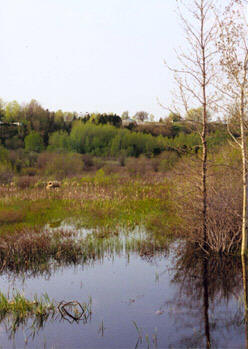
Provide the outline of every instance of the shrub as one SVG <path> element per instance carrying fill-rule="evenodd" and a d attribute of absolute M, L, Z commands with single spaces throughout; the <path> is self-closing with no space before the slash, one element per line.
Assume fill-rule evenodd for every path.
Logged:
<path fill-rule="evenodd" d="M 41 136 L 38 132 L 33 131 L 27 136 L 26 136 L 24 140 L 25 144 L 25 150 L 30 151 L 38 152 L 38 153 L 44 150 L 44 145 L 43 140 Z"/>
<path fill-rule="evenodd" d="M 35 176 L 37 173 L 37 169 L 32 167 L 26 167 L 28 168 L 23 168 L 22 171 L 22 175 L 27 176 Z"/>
<path fill-rule="evenodd" d="M 57 150 L 69 151 L 71 150 L 70 139 L 67 132 L 59 131 L 52 133 L 49 138 L 49 144 L 48 149 L 50 150 L 54 150 L 59 151 Z"/>
<path fill-rule="evenodd" d="M 112 163 L 108 163 L 104 165 L 103 169 L 106 174 L 108 175 L 110 174 L 119 172 L 120 168 L 118 164 L 113 162 Z"/>
<path fill-rule="evenodd" d="M 24 143 L 22 139 L 21 139 L 16 135 L 9 139 L 6 139 L 5 144 L 5 146 L 9 149 L 16 149 L 24 147 Z"/>
<path fill-rule="evenodd" d="M 102 169 L 104 166 L 104 161 L 99 158 L 94 158 L 93 160 L 94 164 L 94 168 L 97 170 Z"/>
<path fill-rule="evenodd" d="M 159 171 L 164 172 L 165 172 L 173 168 L 178 160 L 179 158 L 178 154 L 176 152 L 170 151 L 166 151 L 161 154 L 159 165 L 158 164 Z"/>
<path fill-rule="evenodd" d="M 9 158 L 9 154 L 8 150 L 1 145 L 0 146 L 0 161 L 1 163 L 6 162 L 8 162 Z"/>
<path fill-rule="evenodd" d="M 29 167 L 33 167 L 36 165 L 37 159 L 38 154 L 34 152 L 25 152 L 24 149 L 18 149 L 14 151 L 12 150 L 9 151 L 9 160 L 11 164 L 13 170 L 19 173 L 21 172 L 23 168 Z"/>
<path fill-rule="evenodd" d="M 83 153 L 82 158 L 84 165 L 84 170 L 88 170 L 92 168 L 94 165 L 93 156 L 89 154 L 84 154 Z"/>
<path fill-rule="evenodd" d="M 143 156 L 140 156 L 138 159 L 134 158 L 128 158 L 126 162 L 126 166 L 129 173 L 131 175 L 137 176 L 138 175 L 143 175 L 147 172 L 152 170 L 151 164 L 150 160 Z"/>
<path fill-rule="evenodd" d="M 33 187 L 34 186 L 36 182 L 36 178 L 35 177 L 27 176 L 20 176 L 16 178 L 16 183 L 17 187 L 21 189 L 25 189 L 31 187 Z"/>
<path fill-rule="evenodd" d="M 241 235 L 242 197 L 242 193 L 239 173 L 233 168 L 226 166 L 221 166 L 213 161 L 208 171 L 207 202 L 207 244 L 210 251 L 220 253 L 228 253 L 237 251 L 240 245 Z M 174 227 L 180 234 L 185 233 L 185 237 L 188 241 L 201 247 L 204 247 L 203 231 L 202 198 L 201 185 L 201 161 L 187 158 L 181 160 L 173 170 L 173 181 L 170 192 L 171 198 L 178 220 L 178 226 Z"/>
<path fill-rule="evenodd" d="M 44 174 L 48 176 L 53 176 L 60 179 L 67 177 L 73 176 L 80 173 L 83 169 L 83 164 L 82 160 L 81 155 L 73 153 L 44 153 L 39 155 L 38 161 L 38 165 Z"/>
<path fill-rule="evenodd" d="M 11 182 L 13 177 L 13 172 L 9 163 L 0 163 L 0 184 L 7 184 Z"/>

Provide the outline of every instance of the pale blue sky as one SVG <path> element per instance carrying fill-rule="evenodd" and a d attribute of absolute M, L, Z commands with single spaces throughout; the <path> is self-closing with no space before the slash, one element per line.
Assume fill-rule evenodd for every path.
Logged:
<path fill-rule="evenodd" d="M 158 105 L 157 97 L 165 104 L 170 104 L 173 80 L 163 63 L 163 57 L 173 64 L 175 57 L 174 51 L 183 41 L 175 11 L 177 0 L 0 0 L 0 97 L 7 101 L 16 99 L 20 104 L 35 98 L 45 107 L 55 110 L 60 108 L 64 110 L 83 112 L 115 112 L 120 114 L 127 109 L 132 113 L 140 110 L 145 110 L 159 117 L 167 113 Z"/>

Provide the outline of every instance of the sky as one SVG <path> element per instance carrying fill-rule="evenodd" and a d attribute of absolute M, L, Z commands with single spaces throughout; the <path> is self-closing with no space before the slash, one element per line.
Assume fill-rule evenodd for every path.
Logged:
<path fill-rule="evenodd" d="M 128 110 L 131 115 L 140 110 L 144 110 L 155 115 L 157 119 L 169 113 L 159 105 L 158 100 L 166 106 L 170 105 L 172 97 L 173 81 L 172 73 L 165 67 L 163 60 L 166 59 L 170 64 L 174 63 L 176 55 L 174 49 L 183 44 L 181 29 L 176 13 L 176 0 L 0 0 L 0 97 L 5 101 L 17 100 L 19 103 L 28 102 L 33 98 L 39 101 L 43 107 L 53 110 L 61 109 L 65 111 L 90 112 L 114 112 L 120 115 L 124 111 Z"/>

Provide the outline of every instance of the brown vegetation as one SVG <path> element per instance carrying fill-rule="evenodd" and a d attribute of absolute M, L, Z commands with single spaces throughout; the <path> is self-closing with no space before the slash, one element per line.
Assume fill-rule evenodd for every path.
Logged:
<path fill-rule="evenodd" d="M 209 169 L 207 209 L 206 221 L 207 237 L 207 241 L 203 240 L 201 189 L 199 184 L 200 174 L 200 163 L 194 159 L 182 160 L 175 169 L 173 173 L 176 179 L 173 194 L 173 199 L 177 208 L 177 211 L 181 218 L 180 230 L 188 240 L 194 243 L 198 243 L 203 249 L 206 244 L 209 251 L 228 253 L 232 252 L 240 248 L 241 234 L 242 193 L 240 189 L 240 174 L 234 167 L 213 162 Z"/>

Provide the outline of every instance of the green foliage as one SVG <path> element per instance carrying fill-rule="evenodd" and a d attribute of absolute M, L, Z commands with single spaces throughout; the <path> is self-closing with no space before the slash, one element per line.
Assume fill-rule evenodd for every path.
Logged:
<path fill-rule="evenodd" d="M 68 151 L 71 149 L 70 142 L 70 138 L 68 137 L 68 133 L 64 131 L 57 131 L 53 133 L 52 133 L 49 138 L 49 144 L 48 149 L 51 150 L 61 151 L 60 150 Z"/>
<path fill-rule="evenodd" d="M 5 108 L 4 121 L 7 122 L 14 122 L 19 120 L 20 118 L 21 110 L 21 106 L 19 105 L 17 101 L 13 101 L 8 103 Z"/>
<path fill-rule="evenodd" d="M 182 151 L 186 153 L 198 152 L 201 143 L 197 131 L 197 127 L 190 120 L 200 121 L 203 113 L 201 108 L 191 109 L 186 117 L 188 121 L 182 120 L 180 115 L 176 113 L 171 113 L 168 118 L 160 123 L 155 122 L 135 124 L 131 124 L 128 129 L 120 128 L 122 121 L 117 114 L 102 114 L 98 113 L 88 114 L 80 118 L 76 112 L 70 113 L 59 110 L 53 112 L 46 110 L 35 100 L 25 105 L 20 105 L 15 101 L 6 104 L 0 99 L 0 118 L 6 122 L 0 124 L 0 140 L 7 149 L 14 150 L 18 153 L 20 148 L 25 148 L 26 152 L 41 152 L 46 149 L 58 152 L 76 152 L 93 156 L 122 158 L 124 163 L 126 157 L 139 157 L 142 153 L 148 157 L 160 154 L 163 150 Z M 209 132 L 208 143 L 211 149 L 225 143 L 228 135 L 223 130 L 223 125 L 219 122 L 209 123 Z M 19 172 L 23 166 L 33 167 L 23 155 L 15 161 L 12 153 L 11 167 Z M 146 111 L 136 112 L 136 117 L 143 121 L 148 117 Z M 123 112 L 123 119 L 128 118 L 128 112 Z"/>
<path fill-rule="evenodd" d="M 172 122 L 178 122 L 182 120 L 182 118 L 180 114 L 176 112 L 170 112 L 169 116 L 168 114 L 168 119 Z"/>
<path fill-rule="evenodd" d="M 43 149 L 44 151 L 44 145 L 43 140 L 39 133 L 34 131 L 27 136 L 26 136 L 24 141 L 25 143 L 25 150 L 28 151 L 41 152 Z"/>
<path fill-rule="evenodd" d="M 199 147 L 201 143 L 200 137 L 198 133 L 184 134 L 186 133 L 181 133 L 173 139 L 171 138 L 166 137 L 164 140 L 165 145 L 168 150 L 172 149 L 176 149 L 179 151 L 181 150 L 185 152 L 186 151 L 193 151 L 195 152 Z"/>
<path fill-rule="evenodd" d="M 97 126 L 93 124 L 89 123 L 84 124 L 78 122 L 74 124 L 70 136 L 71 145 L 73 150 L 80 153 L 90 153 L 99 156 L 103 156 L 108 154 L 112 139 L 113 139 L 117 131 L 115 127 L 108 125 L 101 125 Z"/>
<path fill-rule="evenodd" d="M 201 107 L 197 108 L 193 108 L 188 111 L 185 118 L 189 121 L 194 123 L 198 124 L 202 123 L 203 119 L 203 108 Z M 207 120 L 210 121 L 211 117 L 210 113 L 208 111 L 207 113 Z"/>
<path fill-rule="evenodd" d="M 121 126 L 122 122 L 121 118 L 118 115 L 114 114 L 101 114 L 97 113 L 97 114 L 93 113 L 88 120 L 96 125 L 105 125 L 107 124 L 119 127 Z"/>
<path fill-rule="evenodd" d="M 1 145 L 0 146 L 0 162 L 3 163 L 7 163 L 9 160 L 9 154 L 8 150 Z"/>
<path fill-rule="evenodd" d="M 9 149 L 14 149 L 23 148 L 24 144 L 23 140 L 17 135 L 13 136 L 12 138 L 6 139 L 5 144 L 5 146 Z"/>
<path fill-rule="evenodd" d="M 0 317 L 3 318 L 8 314 L 11 314 L 16 320 L 16 322 L 20 322 L 26 318 L 30 316 L 45 317 L 49 314 L 55 312 L 56 308 L 54 304 L 49 298 L 47 294 L 38 299 L 36 295 L 33 300 L 29 300 L 22 295 L 18 292 L 16 292 L 11 300 L 8 295 L 7 297 L 2 293 L 0 293 Z"/>
<path fill-rule="evenodd" d="M 5 113 L 5 105 L 4 101 L 0 98 L 0 121 L 4 119 Z"/>
<path fill-rule="evenodd" d="M 179 158 L 178 154 L 175 152 L 169 151 L 165 151 L 161 156 L 160 160 L 159 169 L 160 171 L 165 172 L 172 169 L 175 165 Z"/>
<path fill-rule="evenodd" d="M 209 147 L 209 149 L 216 149 L 217 146 L 221 146 L 227 143 L 227 141 L 230 137 L 227 132 L 226 130 L 216 130 L 216 131 L 211 133 L 207 138 L 207 142 Z"/>
<path fill-rule="evenodd" d="M 146 135 L 138 133 L 135 133 L 125 129 L 118 129 L 109 125 L 98 126 L 88 123 L 84 124 L 80 123 L 76 123 L 73 127 L 70 136 L 70 143 L 73 150 L 80 153 L 89 153 L 98 156 L 106 156 L 111 155 L 116 157 L 120 155 L 120 153 L 124 151 L 127 156 L 133 156 L 137 157 L 141 154 L 151 155 L 160 153 L 164 148 L 163 141 L 159 138 L 152 137 L 151 135 Z"/>

